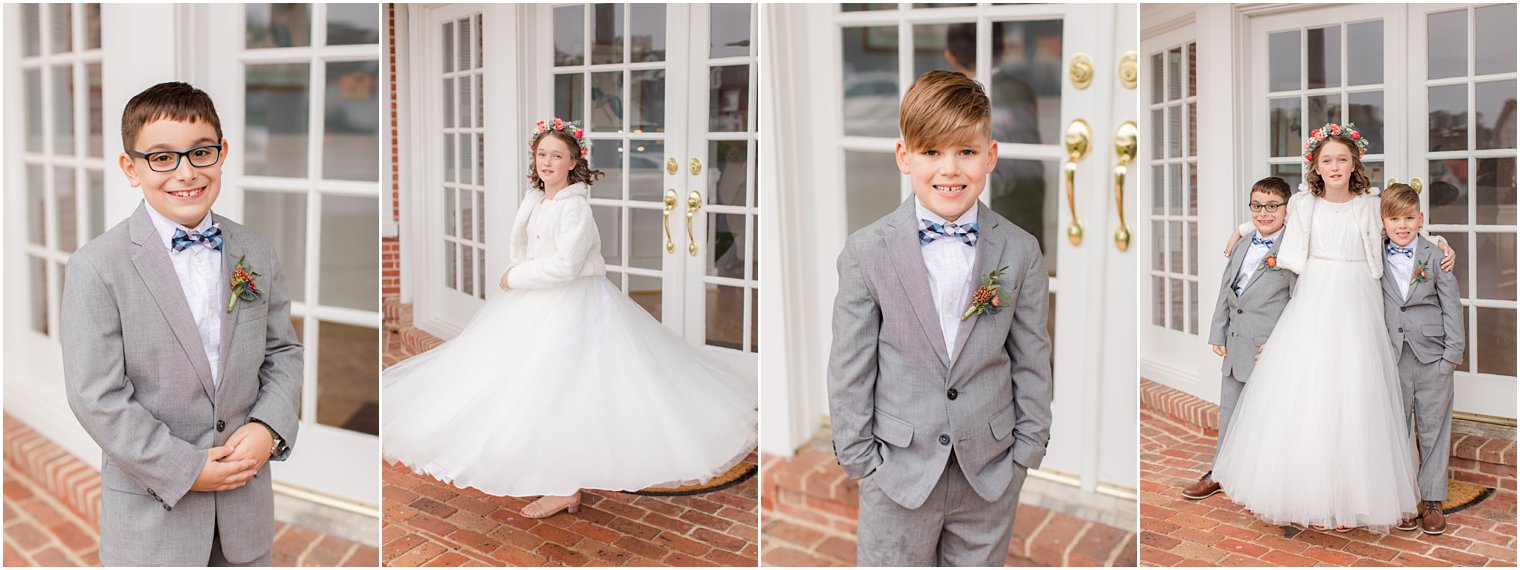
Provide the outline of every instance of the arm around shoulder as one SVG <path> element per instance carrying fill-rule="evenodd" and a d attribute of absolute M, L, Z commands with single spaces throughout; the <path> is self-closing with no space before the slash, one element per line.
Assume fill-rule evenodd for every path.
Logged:
<path fill-rule="evenodd" d="M 1012 325 L 1006 346 L 1012 362 L 1012 380 L 1016 421 L 1013 434 L 1015 438 L 1012 454 L 1014 461 L 1025 468 L 1034 469 L 1040 466 L 1047 446 L 1052 418 L 1051 407 L 1053 383 L 1050 364 L 1051 344 L 1048 332 L 1049 303 L 1049 278 L 1042 255 L 1031 237 L 1025 252 L 1021 256 L 1024 260 L 1019 288 L 1013 300 Z"/>
<path fill-rule="evenodd" d="M 1296 274 L 1301 274 L 1307 263 L 1313 210 L 1314 206 L 1313 195 L 1307 192 L 1293 194 L 1288 203 L 1288 219 L 1283 232 L 1284 236 L 1278 250 L 1277 258 L 1279 267 L 1291 271 Z"/>
<path fill-rule="evenodd" d="M 830 416 L 835 453 L 841 466 L 851 478 L 860 479 L 873 471 L 883 462 L 874 435 L 875 388 L 879 372 L 878 349 L 879 335 L 882 321 L 881 310 L 864 273 L 852 238 L 846 245 L 837 262 L 839 286 L 834 305 L 832 329 L 832 342 L 827 376 Z"/>

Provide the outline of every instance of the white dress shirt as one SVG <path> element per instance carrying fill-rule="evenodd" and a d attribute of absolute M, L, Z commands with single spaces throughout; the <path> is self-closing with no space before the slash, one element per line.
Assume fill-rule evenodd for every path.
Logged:
<path fill-rule="evenodd" d="M 1415 261 L 1412 256 L 1406 256 L 1402 254 L 1389 254 L 1385 245 L 1384 256 L 1388 261 L 1390 269 L 1400 291 L 1402 300 L 1407 300 L 1409 296 L 1410 284 L 1414 271 Z M 1418 236 L 1406 247 L 1416 248 L 1416 253 L 1420 238 Z M 1398 245 L 1389 240 L 1389 244 Z"/>
<path fill-rule="evenodd" d="M 962 315 L 969 305 L 972 290 L 969 286 L 970 273 L 974 265 L 976 248 L 968 245 L 958 239 L 939 239 L 920 247 L 929 277 L 930 292 L 934 301 L 948 354 L 953 356 L 955 352 L 955 341 Z M 953 223 L 964 225 L 976 222 L 979 204 L 975 204 L 957 220 L 948 221 L 930 211 L 915 197 L 915 207 L 919 218 L 940 224 Z"/>
<path fill-rule="evenodd" d="M 151 205 L 147 203 L 147 211 L 166 248 L 197 329 L 202 346 L 210 366 L 214 386 L 219 386 L 220 316 L 227 300 L 219 297 L 221 279 L 223 279 L 221 252 L 203 244 L 194 244 L 177 253 L 172 246 L 172 239 L 177 229 L 200 232 L 208 229 L 212 221 L 210 211 L 195 228 L 185 228 L 159 214 Z"/>
<path fill-rule="evenodd" d="M 1251 244 L 1234 281 L 1232 287 L 1238 295 L 1242 294 L 1245 287 L 1272 247 L 1264 244 Z M 1282 227 L 1276 233 L 1266 236 L 1261 236 L 1259 230 L 1252 233 L 1251 238 L 1269 239 L 1274 241 L 1274 246 L 1283 234 Z"/>

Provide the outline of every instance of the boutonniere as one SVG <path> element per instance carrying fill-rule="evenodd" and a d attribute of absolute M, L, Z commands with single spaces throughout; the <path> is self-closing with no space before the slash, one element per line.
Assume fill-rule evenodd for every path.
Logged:
<path fill-rule="evenodd" d="M 1409 285 L 1412 286 L 1418 283 L 1424 282 L 1429 279 L 1428 272 L 1428 261 L 1421 260 L 1414 269 Z"/>
<path fill-rule="evenodd" d="M 1006 266 L 983 277 L 981 286 L 975 291 L 971 305 L 961 318 L 962 322 L 974 314 L 990 313 L 995 314 L 1005 305 L 1005 295 L 998 283 Z"/>
<path fill-rule="evenodd" d="M 1258 265 L 1257 270 L 1265 269 L 1269 271 L 1275 271 L 1279 269 L 1276 255 L 1269 255 L 1264 258 L 1262 262 Z"/>
<path fill-rule="evenodd" d="M 238 300 L 255 301 L 262 293 L 256 283 L 254 278 L 261 275 L 245 264 L 245 255 L 240 257 L 231 275 L 230 282 L 231 293 L 227 310 L 230 313 Z"/>

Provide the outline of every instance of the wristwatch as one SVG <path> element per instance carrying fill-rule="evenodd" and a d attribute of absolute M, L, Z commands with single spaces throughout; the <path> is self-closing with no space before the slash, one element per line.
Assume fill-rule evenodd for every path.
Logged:
<path fill-rule="evenodd" d="M 272 442 L 270 452 L 271 457 L 277 456 L 284 443 L 280 435 L 270 426 L 266 423 L 256 418 L 249 417 L 249 422 L 255 422 L 265 427 L 269 432 L 272 438 Z"/>

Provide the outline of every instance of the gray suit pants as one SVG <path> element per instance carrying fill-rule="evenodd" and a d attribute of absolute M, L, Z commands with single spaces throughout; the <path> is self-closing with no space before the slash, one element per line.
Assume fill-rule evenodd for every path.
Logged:
<path fill-rule="evenodd" d="M 1431 364 L 1420 363 L 1407 343 L 1402 345 L 1398 365 L 1405 417 L 1413 420 L 1411 431 L 1417 434 L 1420 462 L 1418 474 L 1418 486 L 1422 500 L 1443 501 L 1448 498 L 1447 472 L 1450 454 L 1453 406 L 1453 364 L 1443 359 Z"/>
<path fill-rule="evenodd" d="M 1241 393 L 1245 389 L 1246 383 L 1237 379 L 1233 374 L 1222 376 L 1219 409 L 1219 423 L 1218 436 L 1216 440 L 1216 459 L 1222 449 L 1228 425 Z M 1211 460 L 1210 469 L 1212 470 L 1213 465 Z"/>
<path fill-rule="evenodd" d="M 234 563 L 227 560 L 222 552 L 219 528 L 214 530 L 212 542 L 212 548 L 207 566 L 210 567 L 268 567 L 273 566 L 272 559 L 272 548 L 261 556 L 249 562 L 238 563 Z"/>
<path fill-rule="evenodd" d="M 925 503 L 919 509 L 907 509 L 885 495 L 870 476 L 861 480 L 857 554 L 859 566 L 1003 566 L 1011 536 L 1018 495 L 1026 475 L 1021 468 L 999 500 L 989 502 L 982 499 L 971 487 L 952 453 L 943 473 Z"/>

